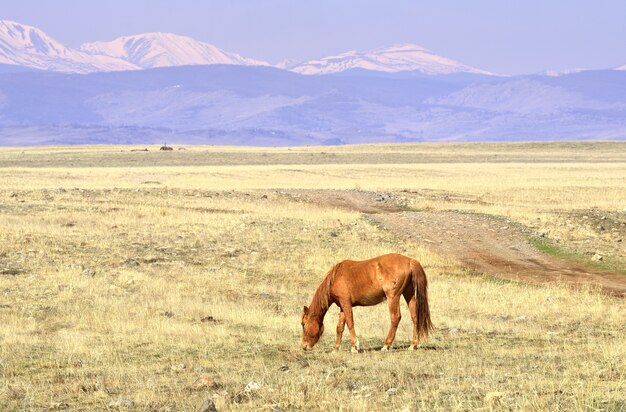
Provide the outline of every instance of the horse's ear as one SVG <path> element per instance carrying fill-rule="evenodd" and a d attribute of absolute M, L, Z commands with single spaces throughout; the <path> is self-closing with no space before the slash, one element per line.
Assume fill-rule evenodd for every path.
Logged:
<path fill-rule="evenodd" d="M 303 314 L 307 315 L 306 314 L 308 313 L 308 308 L 309 307 L 305 306 L 303 308 Z"/>

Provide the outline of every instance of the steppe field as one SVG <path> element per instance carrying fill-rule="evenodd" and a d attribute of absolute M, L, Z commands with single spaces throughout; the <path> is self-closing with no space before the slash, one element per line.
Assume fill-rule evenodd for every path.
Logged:
<path fill-rule="evenodd" d="M 157 146 L 119 146 L 0 148 L 0 411 L 94 410 L 195 411 L 208 398 L 219 410 L 264 411 L 437 411 L 473 410 L 558 411 L 626 411 L 626 142 L 583 142 L 579 143 L 435 144 L 276 148 L 174 146 L 173 151 L 159 151 Z M 428 275 L 430 308 L 435 331 L 416 351 L 407 351 L 412 327 L 406 304 L 401 302 L 403 317 L 391 352 L 379 352 L 390 322 L 387 305 L 355 309 L 355 326 L 363 351 L 352 355 L 346 330 L 341 352 L 333 352 L 338 308 L 333 306 L 326 317 L 326 332 L 312 352 L 302 352 L 300 314 L 333 263 L 346 259 L 366 259 L 392 251 L 420 259 Z"/>

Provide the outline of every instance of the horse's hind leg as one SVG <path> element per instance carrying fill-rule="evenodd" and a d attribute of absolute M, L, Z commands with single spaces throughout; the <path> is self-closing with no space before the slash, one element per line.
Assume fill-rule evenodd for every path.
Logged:
<path fill-rule="evenodd" d="M 336 333 L 337 331 L 336 345 L 335 350 L 339 350 L 341 345 L 342 333 L 343 335 L 344 328 L 346 321 L 346 317 L 343 311 L 344 310 L 340 310 L 339 316 L 339 320 L 337 326 Z"/>
<path fill-rule="evenodd" d="M 386 352 L 392 344 L 394 340 L 398 325 L 401 319 L 401 315 L 400 308 L 399 304 L 400 296 L 395 296 L 388 300 L 389 307 L 391 323 L 389 331 L 387 337 L 381 350 Z"/>
<path fill-rule="evenodd" d="M 418 344 L 417 316 L 417 300 L 413 288 L 410 288 L 410 290 L 406 290 L 403 295 L 408 305 L 413 325 L 412 343 L 408 350 L 415 350 Z"/>

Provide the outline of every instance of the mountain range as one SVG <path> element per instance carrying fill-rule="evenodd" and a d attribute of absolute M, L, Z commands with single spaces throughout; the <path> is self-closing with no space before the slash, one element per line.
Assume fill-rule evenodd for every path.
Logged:
<path fill-rule="evenodd" d="M 131 70 L 190 65 L 230 64 L 237 65 L 271 66 L 269 63 L 222 50 L 216 46 L 187 37 L 169 33 L 148 33 L 120 37 L 109 42 L 102 41 L 82 44 L 78 50 L 66 47 L 38 28 L 6 20 L 0 20 L 0 63 L 40 69 L 76 73 Z M 302 74 L 329 74 L 357 68 L 385 72 L 417 71 L 427 74 L 473 73 L 490 74 L 486 71 L 474 68 L 436 54 L 422 47 L 410 44 L 402 44 L 365 52 L 353 51 L 338 55 L 280 67 Z"/>
<path fill-rule="evenodd" d="M 158 33 L 122 37 L 112 41 L 83 44 L 79 49 L 68 48 L 34 27 L 0 20 L 0 145 L 66 144 L 175 143 L 257 145 L 304 145 L 392 142 L 522 140 L 626 139 L 626 65 L 618 70 L 578 71 L 521 76 L 499 76 L 437 55 L 419 46 L 403 44 L 364 53 L 351 52 L 303 63 L 273 67 L 266 62 L 237 55 L 188 37 Z"/>

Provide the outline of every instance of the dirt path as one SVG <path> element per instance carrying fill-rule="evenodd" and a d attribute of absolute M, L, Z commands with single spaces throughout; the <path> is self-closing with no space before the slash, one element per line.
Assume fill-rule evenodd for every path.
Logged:
<path fill-rule="evenodd" d="M 402 210 L 403 199 L 393 194 L 356 191 L 330 190 L 332 191 L 291 191 L 291 196 L 326 206 L 344 208 L 370 214 L 370 219 L 395 233 L 412 239 L 445 257 L 450 257 L 466 267 L 503 278 L 527 281 L 533 283 L 542 283 L 558 281 L 577 285 L 589 283 L 599 286 L 608 293 L 619 296 L 626 296 L 626 275 L 599 271 L 540 252 L 528 240 L 529 233 L 522 226 L 506 220 L 480 215 L 455 212 L 415 212 Z"/>

